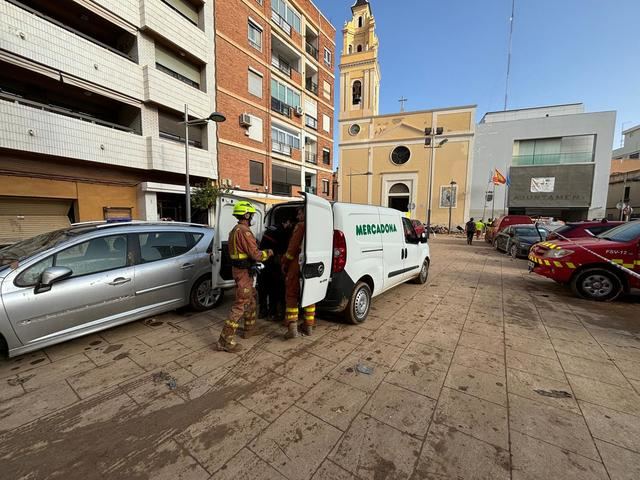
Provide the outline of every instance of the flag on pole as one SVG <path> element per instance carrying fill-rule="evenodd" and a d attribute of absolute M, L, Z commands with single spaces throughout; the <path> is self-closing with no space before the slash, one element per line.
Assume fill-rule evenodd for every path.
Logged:
<path fill-rule="evenodd" d="M 494 185 L 505 185 L 507 182 L 507 180 L 503 174 L 497 169 L 496 168 L 492 179 Z"/>

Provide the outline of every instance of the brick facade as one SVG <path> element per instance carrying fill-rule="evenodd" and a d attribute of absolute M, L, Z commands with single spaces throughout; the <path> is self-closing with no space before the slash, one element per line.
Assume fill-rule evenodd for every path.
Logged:
<path fill-rule="evenodd" d="M 301 33 L 296 32 L 292 27 L 290 35 L 271 19 L 271 0 L 264 0 L 262 6 L 257 0 L 228 0 L 224 2 L 216 2 L 216 55 L 217 87 L 216 97 L 218 109 L 226 115 L 227 121 L 219 127 L 219 178 L 223 180 L 229 179 L 234 188 L 249 192 L 272 193 L 272 158 L 290 164 L 290 168 L 300 170 L 304 164 L 305 172 L 312 175 L 318 195 L 331 198 L 331 171 L 333 167 L 333 123 L 329 133 L 322 130 L 324 113 L 334 121 L 333 101 L 323 97 L 323 81 L 330 83 L 333 99 L 335 83 L 333 76 L 333 66 L 329 67 L 324 64 L 324 47 L 335 53 L 335 29 L 309 0 L 290 0 L 288 4 L 301 16 Z M 314 100 L 318 106 L 318 130 L 305 126 L 305 115 L 298 116 L 293 109 L 288 116 L 272 110 L 271 85 L 272 78 L 300 94 L 303 109 L 305 98 Z M 273 123 L 300 136 L 300 149 L 293 148 L 290 155 L 272 153 L 271 127 Z M 276 41 L 288 54 L 298 57 L 299 66 L 288 75 L 271 64 L 271 53 Z M 240 126 L 239 117 L 244 113 L 262 119 L 262 142 L 249 138 L 247 127 Z M 262 162 L 264 166 L 264 186 L 251 185 L 249 177 L 249 160 Z M 305 52 L 305 34 L 307 24 L 309 29 L 318 35 L 318 61 Z M 262 98 L 249 93 L 248 77 L 250 69 L 262 75 Z M 306 132 L 310 138 L 317 142 L 317 164 L 304 163 L 306 146 L 305 142 Z M 308 64 L 317 71 L 318 96 L 305 89 L 306 69 Z M 251 45 L 248 39 L 249 22 L 256 24 L 262 29 L 262 46 L 260 50 Z M 331 162 L 327 165 L 322 162 L 323 147 L 331 151 Z M 322 194 L 322 180 L 329 180 L 329 194 Z"/>

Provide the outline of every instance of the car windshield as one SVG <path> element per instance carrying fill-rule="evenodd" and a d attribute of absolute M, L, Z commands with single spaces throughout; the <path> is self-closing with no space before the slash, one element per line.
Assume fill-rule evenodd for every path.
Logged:
<path fill-rule="evenodd" d="M 53 247 L 76 235 L 74 231 L 67 229 L 63 229 L 39 235 L 4 248 L 0 250 L 0 270 L 6 267 L 16 261 L 19 261 L 35 254 Z"/>
<path fill-rule="evenodd" d="M 617 227 L 602 233 L 596 237 L 608 240 L 620 242 L 627 242 L 631 241 L 640 237 L 640 221 L 634 221 Z"/>
<path fill-rule="evenodd" d="M 536 227 L 532 226 L 530 227 L 518 227 L 514 229 L 516 234 L 517 235 L 523 237 L 537 237 L 540 235 Z"/>

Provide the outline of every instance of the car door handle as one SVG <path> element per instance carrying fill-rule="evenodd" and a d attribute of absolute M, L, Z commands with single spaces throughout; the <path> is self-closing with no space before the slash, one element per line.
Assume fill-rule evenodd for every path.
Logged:
<path fill-rule="evenodd" d="M 131 279 L 129 278 L 119 277 L 110 282 L 109 285 L 114 286 L 125 284 L 131 281 Z"/>
<path fill-rule="evenodd" d="M 190 263 L 185 263 L 187 264 L 183 264 L 181 267 L 182 270 L 186 270 L 190 269 L 194 267 L 194 264 Z"/>

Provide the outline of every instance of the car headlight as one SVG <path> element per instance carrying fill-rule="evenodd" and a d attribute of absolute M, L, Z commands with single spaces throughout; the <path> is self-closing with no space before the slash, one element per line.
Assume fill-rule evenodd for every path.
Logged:
<path fill-rule="evenodd" d="M 550 250 L 546 252 L 545 257 L 550 258 L 556 259 L 565 257 L 573 254 L 574 252 L 575 251 L 564 249 L 560 249 L 558 250 Z"/>

